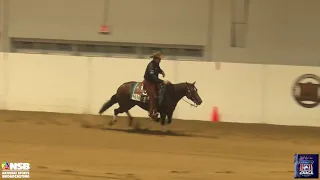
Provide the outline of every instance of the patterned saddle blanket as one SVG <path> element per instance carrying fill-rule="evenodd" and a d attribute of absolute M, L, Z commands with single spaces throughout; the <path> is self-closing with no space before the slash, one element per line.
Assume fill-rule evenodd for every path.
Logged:
<path fill-rule="evenodd" d="M 149 101 L 149 96 L 147 94 L 146 89 L 145 91 L 144 86 L 142 82 L 137 82 L 134 86 L 132 92 L 131 98 L 132 100 L 141 102 L 146 103 Z"/>
<path fill-rule="evenodd" d="M 146 90 L 145 90 L 142 82 L 137 82 L 134 86 L 132 91 L 131 98 L 132 100 L 141 102 L 146 103 L 148 103 L 150 99 L 150 98 L 147 94 Z M 162 84 L 158 90 L 157 89 L 158 99 L 158 105 L 161 105 L 163 101 L 165 95 L 166 89 L 165 85 L 164 87 Z"/>

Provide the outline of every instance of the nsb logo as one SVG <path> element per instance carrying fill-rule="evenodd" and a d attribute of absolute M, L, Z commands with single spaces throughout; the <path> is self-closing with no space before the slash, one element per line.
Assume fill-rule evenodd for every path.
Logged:
<path fill-rule="evenodd" d="M 28 163 L 15 163 L 3 162 L 2 165 L 2 170 L 20 171 L 26 170 L 30 170 L 30 164 Z"/>
<path fill-rule="evenodd" d="M 2 169 L 5 170 L 9 170 L 9 163 L 5 162 L 3 162 L 2 165 Z"/>

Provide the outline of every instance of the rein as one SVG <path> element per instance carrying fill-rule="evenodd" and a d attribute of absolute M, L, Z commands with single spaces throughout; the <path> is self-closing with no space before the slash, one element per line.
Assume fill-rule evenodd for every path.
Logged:
<path fill-rule="evenodd" d="M 191 103 L 182 98 L 183 102 L 184 101 L 192 107 L 198 107 L 198 105 L 197 104 L 193 102 Z M 188 91 L 190 91 L 189 88 Z"/>
<path fill-rule="evenodd" d="M 197 107 L 198 106 L 194 101 L 194 100 L 192 96 L 192 101 L 194 102 L 191 103 L 189 102 L 184 99 L 181 99 L 184 101 L 192 107 Z M 187 85 L 188 90 L 187 88 L 187 93 L 191 94 L 190 93 L 190 90 L 188 86 Z M 187 83 L 186 82 L 186 84 L 187 84 Z"/>
<path fill-rule="evenodd" d="M 193 107 L 197 107 L 198 105 L 195 104 L 197 103 L 191 103 L 185 100 L 185 99 L 181 99 L 184 101 L 188 104 Z"/>

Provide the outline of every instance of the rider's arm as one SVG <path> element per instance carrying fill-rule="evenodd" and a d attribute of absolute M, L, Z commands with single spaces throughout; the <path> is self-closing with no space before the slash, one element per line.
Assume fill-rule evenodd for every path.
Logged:
<path fill-rule="evenodd" d="M 164 74 L 164 72 L 159 66 L 160 73 L 163 74 Z"/>
<path fill-rule="evenodd" d="M 148 66 L 148 70 L 149 74 L 155 83 L 163 83 L 163 80 L 159 79 L 155 73 L 155 71 L 152 64 L 149 64 Z"/>
<path fill-rule="evenodd" d="M 164 72 L 161 68 L 159 64 L 157 64 L 157 68 L 159 68 L 159 73 L 163 75 L 164 75 Z"/>

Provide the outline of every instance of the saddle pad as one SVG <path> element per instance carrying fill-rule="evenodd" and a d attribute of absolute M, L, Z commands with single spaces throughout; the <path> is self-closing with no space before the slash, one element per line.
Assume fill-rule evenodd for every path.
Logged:
<path fill-rule="evenodd" d="M 132 92 L 131 99 L 136 101 L 143 102 L 147 102 L 148 98 L 148 96 L 145 90 L 142 82 L 137 82 L 134 86 Z"/>

